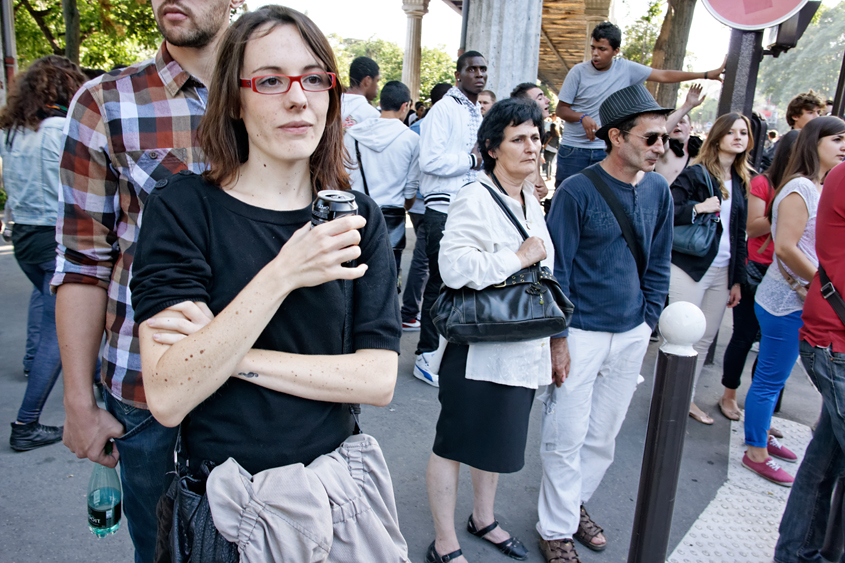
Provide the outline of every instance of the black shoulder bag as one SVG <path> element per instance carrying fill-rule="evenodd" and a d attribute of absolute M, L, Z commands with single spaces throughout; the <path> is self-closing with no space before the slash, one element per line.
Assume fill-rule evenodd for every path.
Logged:
<path fill-rule="evenodd" d="M 831 306 L 845 326 L 845 301 L 841 295 L 836 289 L 819 262 L 818 272 L 821 284 L 821 295 Z"/>
<path fill-rule="evenodd" d="M 601 177 L 594 170 L 586 169 L 580 173 L 587 177 L 591 182 L 610 208 L 618 223 L 622 231 L 622 234 L 637 264 L 638 275 L 641 282 L 645 272 L 646 264 L 645 256 L 642 249 L 636 240 L 633 227 L 621 204 Z"/>
<path fill-rule="evenodd" d="M 569 325 L 574 308 L 549 269 L 536 263 L 515 273 L 499 284 L 478 290 L 465 287 L 454 290 L 443 284 L 439 296 L 431 310 L 433 322 L 437 330 L 447 341 L 457 344 L 471 344 L 489 342 L 520 342 L 552 336 L 566 329 Z M 507 206 L 490 186 L 482 184 L 517 229 L 524 240 L 530 237 Z"/>
<path fill-rule="evenodd" d="M 405 210 L 403 207 L 391 206 L 385 206 L 380 208 L 382 212 L 386 225 L 391 246 L 394 251 L 403 251 L 406 245 L 405 218 Z M 370 195 L 367 181 L 359 148 L 358 140 L 354 141 L 357 160 L 362 178 L 365 195 Z"/>

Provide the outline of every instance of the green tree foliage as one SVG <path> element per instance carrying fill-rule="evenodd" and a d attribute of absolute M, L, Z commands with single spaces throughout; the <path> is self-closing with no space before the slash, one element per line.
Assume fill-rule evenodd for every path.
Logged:
<path fill-rule="evenodd" d="M 798 94 L 812 89 L 823 99 L 832 98 L 835 92 L 845 45 L 845 1 L 833 7 L 820 6 L 816 17 L 799 41 L 798 46 L 776 58 L 765 56 L 759 70 L 759 80 L 756 94 L 759 101 L 766 101 L 777 106 L 784 112 L 790 99 Z"/>
<path fill-rule="evenodd" d="M 161 40 L 153 15 L 150 3 L 145 0 L 77 0 L 80 18 L 80 64 L 85 67 L 108 70 L 118 64 L 127 65 L 152 56 Z M 64 55 L 65 31 L 61 0 L 14 0 L 16 38 L 20 69 L 24 68 L 37 58 L 50 54 Z"/>
<path fill-rule="evenodd" d="M 366 56 L 376 61 L 380 67 L 381 84 L 391 81 L 401 81 L 403 64 L 404 50 L 395 43 L 372 37 L 366 40 L 344 39 L 332 33 L 329 37 L 338 63 L 340 79 L 345 86 L 349 86 L 349 66 L 354 59 L 360 56 Z M 421 67 L 419 100 L 428 100 L 430 91 L 437 83 L 444 82 L 454 83 L 455 60 L 441 48 L 423 47 L 421 54 Z"/>
<path fill-rule="evenodd" d="M 623 37 L 624 41 L 620 51 L 624 58 L 647 66 L 651 65 L 655 43 L 660 32 L 660 23 L 664 11 L 660 0 L 651 0 L 646 13 L 633 24 L 625 28 Z"/>

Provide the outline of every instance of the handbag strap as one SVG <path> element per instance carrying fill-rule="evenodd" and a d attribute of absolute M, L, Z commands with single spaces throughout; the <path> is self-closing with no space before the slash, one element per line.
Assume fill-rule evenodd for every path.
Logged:
<path fill-rule="evenodd" d="M 821 264 L 819 264 L 818 271 L 821 284 L 821 295 L 831 306 L 836 313 L 843 325 L 845 325 L 845 301 L 841 295 L 836 289 Z"/>
<path fill-rule="evenodd" d="M 605 201 L 614 215 L 622 231 L 622 234 L 636 262 L 639 278 L 641 281 L 645 272 L 645 258 L 642 250 L 635 237 L 633 227 L 621 204 L 601 177 L 593 170 L 587 168 L 580 172 L 588 178 Z"/>
<path fill-rule="evenodd" d="M 353 306 L 354 280 L 342 280 L 342 284 L 344 299 L 344 319 L 342 335 L 342 354 L 354 354 L 352 332 Z M 355 424 L 353 434 L 359 434 L 362 432 L 359 419 L 361 408 L 360 404 L 348 403 L 349 410 L 353 417 Z"/>
<path fill-rule="evenodd" d="M 715 196 L 712 184 L 711 176 L 708 170 L 703 166 L 705 165 L 698 163 L 700 164 L 694 165 L 701 169 L 705 179 L 705 182 L 707 186 L 710 198 L 711 197 Z"/>
<path fill-rule="evenodd" d="M 517 229 L 524 240 L 528 240 L 529 235 L 513 213 L 507 206 L 504 201 L 500 198 L 494 189 L 488 185 L 482 182 L 480 182 L 490 193 L 493 199 L 503 211 Z"/>
<path fill-rule="evenodd" d="M 358 140 L 356 139 L 354 143 L 356 154 L 357 159 L 363 182 L 365 195 L 369 196 L 370 195 L 367 181 L 363 166 Z"/>

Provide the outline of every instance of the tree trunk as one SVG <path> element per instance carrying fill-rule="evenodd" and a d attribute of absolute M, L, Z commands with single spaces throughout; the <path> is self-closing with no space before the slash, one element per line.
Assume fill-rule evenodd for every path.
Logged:
<path fill-rule="evenodd" d="M 695 8 L 696 0 L 669 0 L 667 12 L 661 32 L 654 49 L 652 67 L 662 69 L 682 70 L 690 31 Z M 679 83 L 672 84 L 657 84 L 654 90 L 656 101 L 663 107 L 675 107 L 677 98 Z M 666 33 L 665 41 L 661 42 Z"/>
<path fill-rule="evenodd" d="M 666 68 L 664 65 L 665 54 L 669 38 L 670 31 L 672 26 L 674 10 L 670 1 L 668 2 L 666 14 L 659 34 L 655 42 L 652 54 L 652 68 L 661 69 Z M 656 82 L 648 82 L 647 87 L 650 93 L 657 99 L 660 84 Z"/>
<path fill-rule="evenodd" d="M 66 27 L 65 40 L 65 56 L 74 63 L 79 64 L 80 32 L 80 18 L 76 0 L 62 0 L 63 15 L 65 20 Z"/>

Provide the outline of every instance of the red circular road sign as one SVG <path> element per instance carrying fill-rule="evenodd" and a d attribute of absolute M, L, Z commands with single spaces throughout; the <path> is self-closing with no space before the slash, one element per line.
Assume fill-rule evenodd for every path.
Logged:
<path fill-rule="evenodd" d="M 743 30 L 759 30 L 779 24 L 788 19 L 802 8 L 809 0 L 702 0 L 708 11 L 719 21 L 730 27 Z"/>

